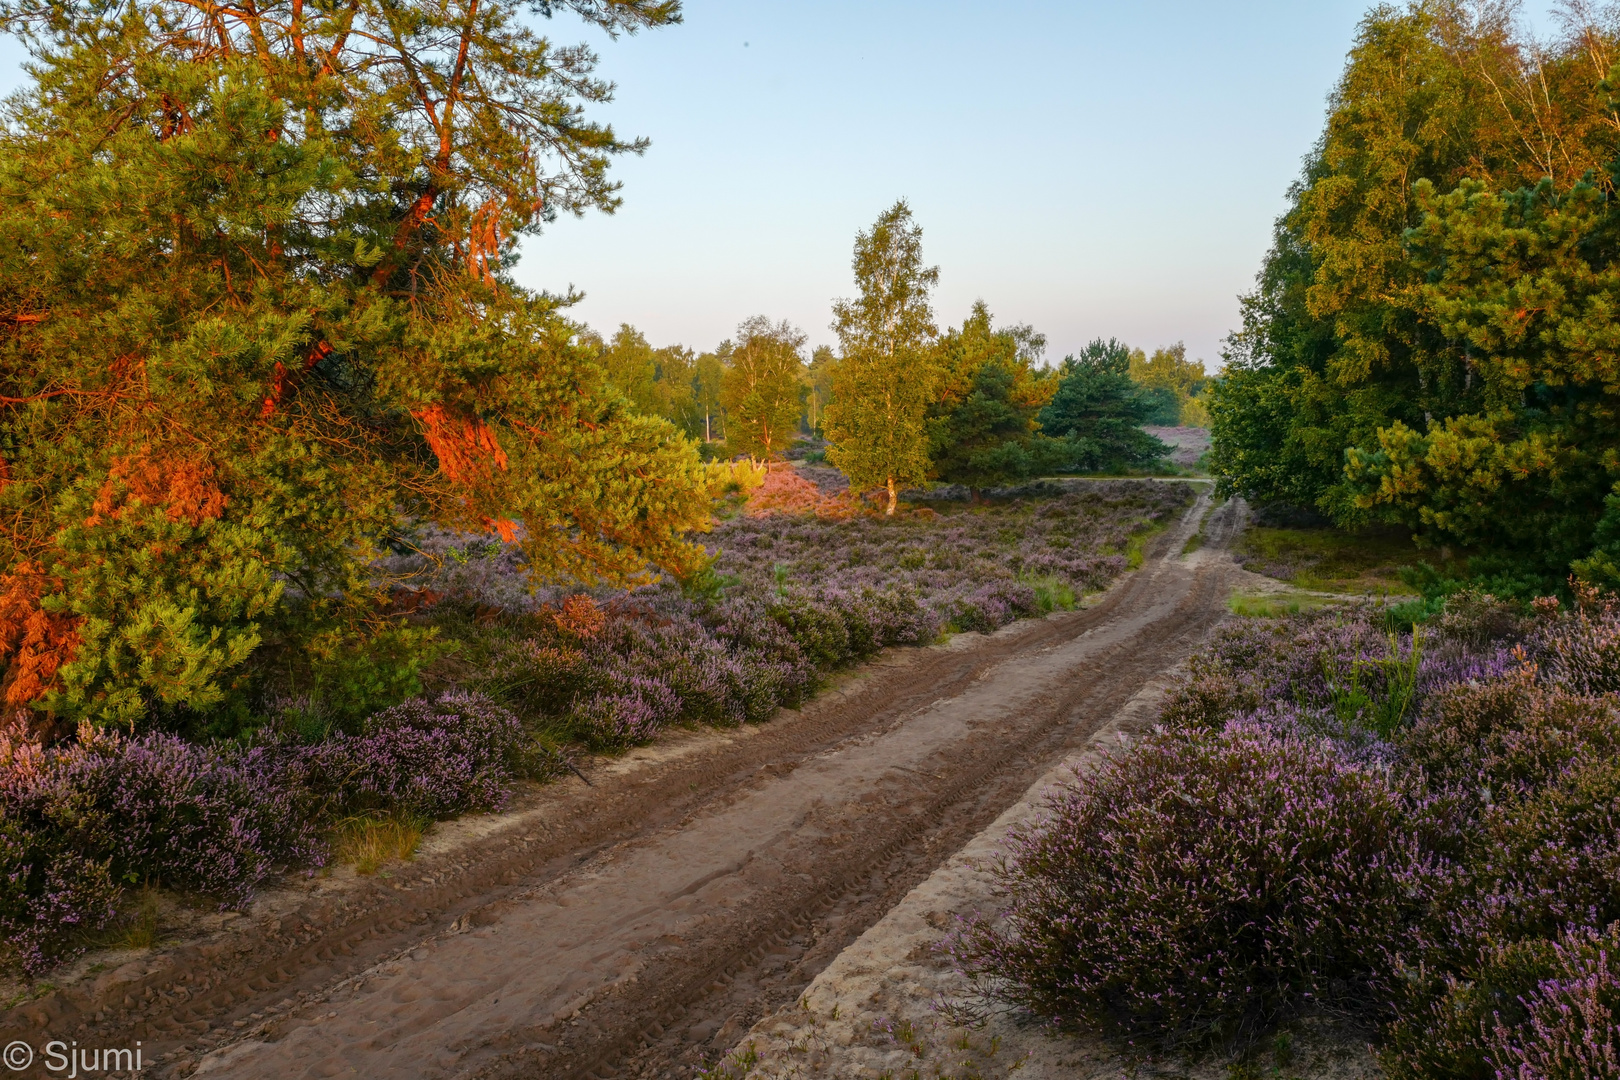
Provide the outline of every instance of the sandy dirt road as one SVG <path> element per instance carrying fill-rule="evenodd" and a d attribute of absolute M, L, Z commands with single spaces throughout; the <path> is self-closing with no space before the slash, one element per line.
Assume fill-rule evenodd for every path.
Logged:
<path fill-rule="evenodd" d="M 1155 545 L 1146 563 L 1091 608 L 895 656 L 839 691 L 744 735 L 694 737 L 687 751 L 568 791 L 445 864 L 428 859 L 341 918 L 280 917 L 228 956 L 189 956 L 183 964 L 131 972 L 123 1007 L 75 1017 L 66 1003 L 31 1022 L 54 1030 L 75 1021 L 82 1044 L 116 1045 L 143 1037 L 155 1074 L 278 1080 L 308 1077 L 683 1077 L 715 1057 L 760 1017 L 793 1000 L 837 954 L 1023 794 L 1029 784 L 1086 740 L 1149 682 L 1184 658 L 1224 615 L 1233 572 L 1228 559 L 1182 559 L 1182 547 L 1203 521 L 1207 547 L 1223 547 L 1241 525 L 1241 503 L 1210 509 L 1206 495 Z"/>

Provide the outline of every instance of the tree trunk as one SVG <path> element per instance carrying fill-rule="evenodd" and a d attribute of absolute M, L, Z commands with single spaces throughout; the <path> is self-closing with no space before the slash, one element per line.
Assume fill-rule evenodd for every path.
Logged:
<path fill-rule="evenodd" d="M 888 502 L 886 512 L 886 516 L 893 516 L 896 510 L 897 500 L 897 488 L 895 478 L 891 475 L 887 481 Z"/>

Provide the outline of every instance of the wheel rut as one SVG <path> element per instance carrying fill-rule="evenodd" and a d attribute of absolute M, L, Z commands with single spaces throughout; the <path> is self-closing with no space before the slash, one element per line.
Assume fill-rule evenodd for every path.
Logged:
<path fill-rule="evenodd" d="M 792 999 L 844 948 L 1154 677 L 1186 656 L 1225 612 L 1230 562 L 1206 557 L 1241 526 L 1240 502 L 1210 510 L 1207 495 L 1157 545 L 1147 563 L 1091 608 L 1020 626 L 960 648 L 905 650 L 848 688 L 737 738 L 694 740 L 694 750 L 644 769 L 553 789 L 544 813 L 455 852 L 453 864 L 429 859 L 339 911 L 293 913 L 227 955 L 179 952 L 168 964 L 129 980 L 122 1003 L 68 995 L 10 1012 L 4 1024 L 77 1031 L 80 1042 L 143 1038 L 162 1075 L 480 1077 L 691 1076 L 761 1015 Z M 1187 560 L 1178 554 L 1202 520 L 1207 549 Z"/>

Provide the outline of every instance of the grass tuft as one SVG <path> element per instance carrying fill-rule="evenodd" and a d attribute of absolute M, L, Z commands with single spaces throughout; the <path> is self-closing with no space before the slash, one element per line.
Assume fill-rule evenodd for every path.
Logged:
<path fill-rule="evenodd" d="M 363 814 L 348 818 L 338 823 L 334 831 L 333 852 L 335 861 L 354 864 L 357 874 L 370 876 L 389 863 L 409 860 L 413 857 L 427 827 L 427 818 L 402 812 L 389 814 Z"/>
<path fill-rule="evenodd" d="M 1235 592 L 1228 601 L 1228 608 L 1235 615 L 1242 617 L 1272 618 L 1319 610 L 1332 602 L 1326 598 L 1304 593 L 1264 593 L 1260 594 Z"/>
<path fill-rule="evenodd" d="M 1050 614 L 1054 611 L 1072 611 L 1077 605 L 1078 599 L 1072 585 L 1057 576 L 1048 575 L 1044 576 L 1021 578 L 1034 589 L 1038 608 L 1042 615 Z"/>
<path fill-rule="evenodd" d="M 146 887 L 140 891 L 129 923 L 119 944 L 127 948 L 138 949 L 153 948 L 159 941 L 159 906 L 157 889 Z"/>

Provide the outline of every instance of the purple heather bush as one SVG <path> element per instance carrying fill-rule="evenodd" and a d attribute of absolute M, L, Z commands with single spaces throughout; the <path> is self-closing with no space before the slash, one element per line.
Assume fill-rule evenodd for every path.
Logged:
<path fill-rule="evenodd" d="M 157 733 L 130 739 L 103 734 L 48 751 L 0 771 L 0 871 L 5 877 L 5 896 L 0 901 L 0 927 L 22 967 L 33 973 L 72 952 L 83 932 L 102 929 L 116 914 L 118 893 L 125 884 L 150 882 L 215 896 L 224 904 L 238 905 L 279 865 L 318 861 L 323 851 L 304 796 L 275 751 L 265 748 L 221 751 Z"/>
<path fill-rule="evenodd" d="M 468 811 L 499 809 L 505 803 L 526 742 L 523 728 L 512 713 L 480 695 L 450 691 L 433 700 L 416 698 L 368 717 L 360 735 L 339 734 L 317 744 L 287 748 L 284 773 L 296 776 L 304 789 L 324 802 L 327 816 L 376 810 L 405 812 L 437 820 Z"/>
<path fill-rule="evenodd" d="M 764 721 L 777 707 L 801 704 L 824 673 L 871 656 L 886 646 L 928 643 L 945 631 L 989 631 L 1053 609 L 1055 597 L 1081 595 L 1104 587 L 1126 568 L 1130 536 L 1179 512 L 1192 496 L 1183 485 L 1117 482 L 1091 485 L 1081 493 L 885 519 L 864 516 L 836 522 L 806 514 L 740 515 L 718 523 L 709 540 L 713 564 L 705 588 L 666 583 L 626 593 L 598 590 L 591 594 L 605 616 L 603 626 L 585 635 L 547 618 L 572 591 L 560 587 L 529 594 L 507 580 L 522 569 L 506 547 L 481 540 L 456 550 L 434 533 L 435 556 L 396 557 L 385 569 L 454 599 L 446 608 L 480 612 L 478 627 L 450 632 L 473 640 L 474 672 L 460 680 L 498 699 L 556 743 L 579 742 L 592 749 L 610 750 L 648 741 L 661 729 L 677 723 L 733 724 Z"/>
<path fill-rule="evenodd" d="M 719 524 L 710 539 L 714 561 L 707 587 L 667 583 L 626 593 L 596 590 L 584 622 L 555 617 L 580 586 L 531 589 L 519 547 L 426 526 L 376 566 L 418 618 L 440 622 L 464 648 L 439 677 L 451 690 L 410 700 L 334 730 L 327 708 L 307 695 L 276 707 L 255 745 L 198 745 L 172 736 L 92 737 L 0 766 L 0 932 L 13 960 L 32 973 L 62 959 L 116 919 L 125 886 L 152 882 L 240 906 L 276 867 L 320 863 L 326 825 L 355 813 L 399 811 L 434 818 L 503 806 L 517 776 L 545 777 L 563 769 L 562 743 L 609 749 L 644 743 L 672 724 L 761 722 L 780 706 L 802 703 L 824 671 L 871 656 L 885 646 L 931 642 L 944 630 L 990 630 L 1051 608 L 1041 597 L 1102 589 L 1125 568 L 1129 537 L 1178 513 L 1192 497 L 1183 485 L 1093 484 L 1084 493 L 886 520 L 739 516 Z"/>
<path fill-rule="evenodd" d="M 1396 1079 L 1501 1080 L 1615 1075 L 1620 931 L 1620 612 L 1591 603 L 1571 613 L 1541 603 L 1535 616 L 1479 595 L 1464 595 L 1416 632 L 1392 633 L 1381 610 L 1372 607 L 1228 624 L 1194 660 L 1152 735 L 1053 794 L 1044 820 L 1015 834 L 1001 875 L 1009 906 L 954 938 L 956 958 L 994 994 L 1052 1023 L 1100 1026 L 1145 1047 L 1241 1038 L 1304 1007 L 1358 1005 L 1384 1025 L 1381 1064 Z"/>
<path fill-rule="evenodd" d="M 98 863 L 65 847 L 57 836 L 8 817 L 0 817 L 0 958 L 33 975 L 76 953 L 77 939 L 106 927 L 116 917 L 119 888 L 112 878 L 109 859 Z"/>
<path fill-rule="evenodd" d="M 1514 1080 L 1620 1080 L 1620 922 L 1601 933 L 1589 926 L 1569 933 L 1554 945 L 1548 973 L 1521 1000 L 1524 1017 L 1511 1025 L 1495 1014 L 1490 1025 L 1486 1054 L 1498 1077 Z"/>
<path fill-rule="evenodd" d="M 61 845 L 97 863 L 107 862 L 116 881 L 159 880 L 175 888 L 216 895 L 228 902 L 240 902 L 276 865 L 311 861 L 321 851 L 300 789 L 288 780 L 280 754 L 268 748 L 222 750 L 191 744 L 171 735 L 153 734 L 130 738 L 104 734 L 46 751 L 35 767 L 9 769 L 0 775 L 0 813 L 28 830 L 53 834 Z"/>
<path fill-rule="evenodd" d="M 1349 761 L 1323 740 L 1280 735 L 1254 723 L 1188 736 L 1162 732 L 1105 759 L 1092 775 L 1052 793 L 1043 817 L 1013 833 L 1000 877 L 1012 900 L 999 919 L 975 922 L 950 945 L 970 976 L 995 984 L 998 994 L 1061 1026 L 1090 1025 L 1144 1044 L 1232 1043 L 1309 1005 L 1353 997 L 1365 985 L 1402 925 L 1411 921 L 1412 901 L 1403 886 L 1414 854 L 1405 837 L 1402 800 L 1385 773 Z"/>
<path fill-rule="evenodd" d="M 1577 927 L 1552 939 L 1533 938 L 1494 947 L 1463 976 L 1448 974 L 1439 993 L 1415 1002 L 1390 1025 L 1379 1056 L 1388 1080 L 1410 1080 L 1487 1078 L 1491 1080 L 1567 1080 L 1620 1077 L 1616 1052 L 1620 1045 L 1620 926 L 1617 922 L 1600 931 L 1594 927 Z"/>
<path fill-rule="evenodd" d="M 232 744 L 202 747 L 162 733 L 130 738 L 98 733 L 13 763 L 0 773 L 0 928 L 14 960 L 29 973 L 45 969 L 82 946 L 85 932 L 99 930 L 117 917 L 123 886 L 150 883 L 212 897 L 223 906 L 242 906 L 265 878 L 281 867 L 318 865 L 325 859 L 324 826 L 337 816 L 370 810 L 401 811 L 439 819 L 468 810 L 498 808 L 506 801 L 516 773 L 536 770 L 521 727 L 512 713 L 477 695 L 448 693 L 433 701 L 416 699 L 374 715 L 359 735 L 339 735 L 311 745 L 279 740 L 247 748 Z"/>

